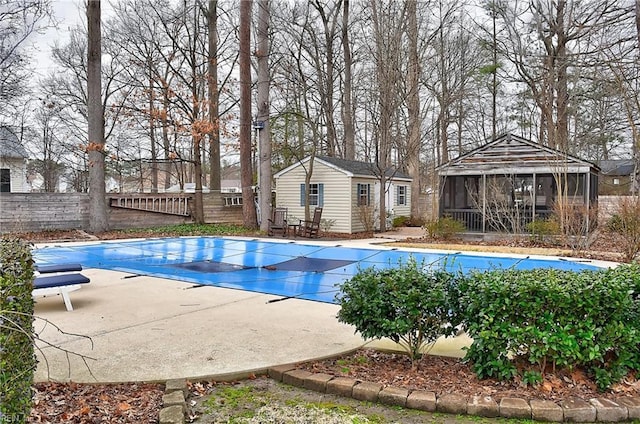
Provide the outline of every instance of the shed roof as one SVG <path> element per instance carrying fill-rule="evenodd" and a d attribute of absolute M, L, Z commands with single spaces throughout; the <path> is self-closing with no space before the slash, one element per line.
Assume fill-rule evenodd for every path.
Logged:
<path fill-rule="evenodd" d="M 316 156 L 314 160 L 339 171 L 350 177 L 378 178 L 379 172 L 375 164 L 367 162 L 350 160 L 335 157 L 323 156 Z M 410 181 L 412 179 L 409 175 L 394 168 L 388 168 L 385 172 L 386 177 L 392 179 L 406 180 Z M 308 157 L 276 173 L 274 177 L 278 178 L 287 172 L 309 161 L 311 157 Z"/>
<path fill-rule="evenodd" d="M 635 164 L 633 159 L 618 159 L 616 160 L 603 160 L 599 162 L 600 168 L 603 174 L 613 176 L 628 176 L 633 174 L 635 168 Z"/>
<path fill-rule="evenodd" d="M 592 171 L 596 172 L 599 168 L 592 163 L 543 145 L 512 134 L 504 134 L 490 142 L 437 167 L 440 175 L 504 174 L 519 173 L 553 173 L 560 172 L 583 173 Z"/>
<path fill-rule="evenodd" d="M 20 142 L 18 138 L 13 131 L 11 131 L 8 127 L 0 126 L 0 157 L 5 158 L 16 158 L 23 159 L 29 157 L 24 147 Z"/>

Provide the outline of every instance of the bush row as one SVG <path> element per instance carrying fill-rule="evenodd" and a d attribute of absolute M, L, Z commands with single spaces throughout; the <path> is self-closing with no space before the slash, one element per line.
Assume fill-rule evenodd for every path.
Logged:
<path fill-rule="evenodd" d="M 0 244 L 0 422 L 26 422 L 31 409 L 33 373 L 36 365 L 33 340 L 33 323 L 34 301 L 32 296 L 33 264 L 30 246 L 25 242 L 18 239 L 1 239 Z"/>
<path fill-rule="evenodd" d="M 340 321 L 353 325 L 365 337 L 386 337 L 403 342 L 412 358 L 419 358 L 418 349 L 442 335 L 450 334 L 456 326 L 463 328 L 474 341 L 465 356 L 480 378 L 508 379 L 517 377 L 527 384 L 541 381 L 545 373 L 561 369 L 581 368 L 589 372 L 599 388 L 604 389 L 618 381 L 630 371 L 640 369 L 640 265 L 636 263 L 603 270 L 573 272 L 553 269 L 515 270 L 497 270 L 467 275 L 449 273 L 441 270 L 427 270 L 412 260 L 395 268 L 379 270 L 366 269 L 341 285 L 342 292 L 337 299 L 341 309 L 338 315 Z"/>

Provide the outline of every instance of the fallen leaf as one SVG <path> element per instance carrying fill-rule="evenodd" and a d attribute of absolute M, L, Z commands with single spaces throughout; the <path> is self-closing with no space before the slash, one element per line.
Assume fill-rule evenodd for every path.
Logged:
<path fill-rule="evenodd" d="M 127 411 L 131 409 L 131 405 L 125 402 L 123 402 L 118 404 L 118 410 L 121 412 Z"/>

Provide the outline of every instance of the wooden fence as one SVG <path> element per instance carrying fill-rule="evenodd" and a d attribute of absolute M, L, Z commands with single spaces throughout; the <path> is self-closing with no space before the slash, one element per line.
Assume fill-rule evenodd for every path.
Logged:
<path fill-rule="evenodd" d="M 89 230 L 89 196 L 85 193 L 0 193 L 0 233 L 11 233 L 77 229 Z M 108 207 L 109 224 L 111 229 L 144 228 L 165 225 L 188 223 L 193 221 L 190 212 L 193 206 L 193 195 L 159 194 L 146 194 L 108 195 L 107 205 L 115 204 L 128 205 L 128 207 Z M 242 224 L 242 207 L 227 198 L 239 196 L 234 194 L 210 194 L 203 194 L 205 223 L 217 223 Z M 172 213 L 178 209 L 161 210 L 172 204 L 178 205 L 181 201 L 179 213 Z M 152 202 L 159 206 L 155 209 L 150 206 Z M 148 199 L 154 198 L 153 202 Z M 139 207 L 133 205 L 144 205 Z"/>

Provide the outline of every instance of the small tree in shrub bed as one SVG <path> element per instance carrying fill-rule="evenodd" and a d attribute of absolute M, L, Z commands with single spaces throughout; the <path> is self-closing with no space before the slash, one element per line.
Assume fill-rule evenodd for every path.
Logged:
<path fill-rule="evenodd" d="M 455 307 L 469 335 L 474 341 L 466 356 L 480 378 L 492 377 L 507 380 L 521 372 L 524 381 L 538 381 L 545 372 L 563 368 L 582 367 L 592 374 L 599 389 L 605 389 L 632 370 L 640 369 L 640 309 L 638 297 L 640 286 L 640 267 L 636 264 L 608 270 L 573 272 L 550 269 L 540 269 L 523 271 L 501 270 L 473 274 L 461 280 L 456 288 L 460 296 Z"/>
<path fill-rule="evenodd" d="M 426 221 L 423 227 L 427 233 L 428 237 L 432 239 L 436 239 L 449 240 L 453 238 L 466 230 L 466 226 L 463 222 L 456 220 L 451 217 L 442 217 L 435 220 Z"/>
<path fill-rule="evenodd" d="M 441 270 L 426 271 L 411 256 L 406 263 L 399 263 L 398 268 L 382 269 L 368 268 L 360 271 L 351 279 L 339 285 L 340 292 L 336 299 L 341 308 L 337 316 L 340 322 L 354 325 L 364 338 L 381 338 L 386 337 L 403 346 L 406 350 L 414 367 L 424 348 L 442 335 L 452 334 L 455 330 L 451 324 L 450 303 L 448 287 L 455 278 L 454 274 Z"/>
<path fill-rule="evenodd" d="M 30 247 L 27 243 L 18 239 L 1 239 L 0 244 L 0 422 L 25 422 L 30 412 L 32 401 L 31 387 L 33 382 L 33 374 L 36 364 L 33 341 L 33 323 L 34 301 L 32 296 L 33 264 Z"/>
<path fill-rule="evenodd" d="M 632 261 L 640 251 L 640 196 L 622 196 L 615 206 L 615 213 L 607 223 L 607 229 L 618 236 L 619 244 L 622 249 L 625 261 Z"/>

